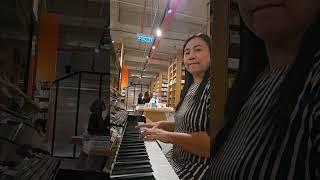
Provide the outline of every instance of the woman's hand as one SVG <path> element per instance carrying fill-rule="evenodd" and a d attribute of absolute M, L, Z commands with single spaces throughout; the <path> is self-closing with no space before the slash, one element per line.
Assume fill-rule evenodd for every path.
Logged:
<path fill-rule="evenodd" d="M 164 130 L 170 132 L 174 132 L 175 128 L 175 123 L 173 122 L 168 121 L 164 120 L 165 121 L 160 121 L 152 123 L 146 123 L 148 124 L 142 123 L 138 123 L 140 124 L 135 127 L 137 128 L 143 129 L 148 128 L 156 128 Z"/>
<path fill-rule="evenodd" d="M 138 125 L 134 128 L 156 128 L 158 126 L 159 122 L 155 122 L 153 123 L 138 123 Z"/>
<path fill-rule="evenodd" d="M 160 129 L 156 128 L 146 128 L 148 129 L 143 129 L 145 130 L 141 132 L 142 138 L 145 140 L 160 140 L 162 142 L 166 143 L 170 143 L 170 132 Z"/>
<path fill-rule="evenodd" d="M 135 127 L 138 128 L 155 128 L 164 129 L 165 127 L 165 121 L 157 121 L 159 122 L 147 123 L 140 123 Z"/>

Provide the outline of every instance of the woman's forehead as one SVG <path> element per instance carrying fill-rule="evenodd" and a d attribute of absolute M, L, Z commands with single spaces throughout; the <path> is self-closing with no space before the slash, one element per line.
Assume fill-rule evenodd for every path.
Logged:
<path fill-rule="evenodd" d="M 187 44 L 185 48 L 185 50 L 188 49 L 193 48 L 197 46 L 202 46 L 206 45 L 205 41 L 198 37 L 191 39 Z"/>

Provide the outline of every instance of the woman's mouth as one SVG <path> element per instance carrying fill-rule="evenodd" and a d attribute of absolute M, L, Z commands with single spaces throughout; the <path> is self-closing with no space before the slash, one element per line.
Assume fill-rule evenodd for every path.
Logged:
<path fill-rule="evenodd" d="M 200 63 L 190 63 L 189 66 L 198 64 Z"/>

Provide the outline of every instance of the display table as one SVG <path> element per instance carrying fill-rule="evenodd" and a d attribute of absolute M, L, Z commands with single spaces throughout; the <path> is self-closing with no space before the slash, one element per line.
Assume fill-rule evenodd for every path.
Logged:
<path fill-rule="evenodd" d="M 164 120 L 167 120 L 167 116 L 166 113 L 172 113 L 176 111 L 172 108 L 166 107 L 161 108 L 149 107 L 141 106 L 137 106 L 136 111 L 143 111 L 145 116 L 147 120 L 147 122 L 156 122 Z"/>

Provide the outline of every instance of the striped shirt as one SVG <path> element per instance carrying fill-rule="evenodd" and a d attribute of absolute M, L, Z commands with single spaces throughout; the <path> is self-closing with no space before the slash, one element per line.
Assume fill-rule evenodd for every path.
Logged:
<path fill-rule="evenodd" d="M 187 93 L 180 107 L 177 111 L 175 115 L 175 132 L 188 133 L 207 132 L 208 124 L 209 107 L 210 99 L 209 89 L 210 84 L 209 81 L 197 105 L 194 98 L 196 91 L 200 84 L 192 84 Z M 209 159 L 187 152 L 180 148 L 174 145 L 172 150 L 166 155 L 169 161 L 176 172 L 180 179 L 200 179 L 204 176 L 206 171 L 209 167 L 208 165 Z"/>
<path fill-rule="evenodd" d="M 279 94 L 279 87 L 291 66 L 285 66 L 275 69 L 267 70 L 259 76 L 255 84 L 250 92 L 247 100 L 240 112 L 237 119 L 228 136 L 220 147 L 212 157 L 207 179 L 223 180 L 244 179 L 260 180 L 261 179 L 274 179 L 307 180 L 320 178 L 320 114 L 320 62 L 318 61 L 313 66 L 305 83 L 304 89 L 299 96 L 296 106 L 290 116 L 290 123 L 279 149 L 272 148 L 276 140 L 276 133 L 272 122 L 264 120 L 269 108 L 274 104 Z"/>

